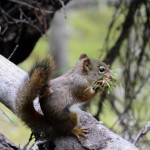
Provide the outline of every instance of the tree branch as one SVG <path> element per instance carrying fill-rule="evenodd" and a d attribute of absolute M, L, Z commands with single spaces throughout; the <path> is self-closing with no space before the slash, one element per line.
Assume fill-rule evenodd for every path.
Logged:
<path fill-rule="evenodd" d="M 1 82 L 0 89 L 0 102 L 2 103 L 12 111 L 15 112 L 15 102 L 14 104 L 17 94 L 17 92 L 19 88 L 23 82 L 25 76 L 28 74 L 15 65 L 8 60 L 4 58 L 4 57 L 0 55 L 0 84 Z"/>
<path fill-rule="evenodd" d="M 141 4 L 142 2 L 143 4 L 142 0 L 133 0 L 130 5 L 129 10 L 122 27 L 122 31 L 121 31 L 120 35 L 116 41 L 116 43 L 114 45 L 107 54 L 105 58 L 105 59 L 108 63 L 109 64 L 113 64 L 111 63 L 115 60 L 116 56 L 120 53 L 120 48 L 123 42 L 126 38 L 127 37 L 131 27 L 132 27 L 132 26 L 134 22 L 134 16 L 136 12 L 136 11 Z"/>
<path fill-rule="evenodd" d="M 134 145 L 139 146 L 140 142 L 142 141 L 144 137 L 150 130 L 150 120 L 147 124 L 147 125 L 144 126 L 140 131 L 135 139 L 133 143 Z"/>

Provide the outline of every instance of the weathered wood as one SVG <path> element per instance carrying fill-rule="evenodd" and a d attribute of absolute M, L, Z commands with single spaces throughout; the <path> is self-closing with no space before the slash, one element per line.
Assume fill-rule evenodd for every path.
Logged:
<path fill-rule="evenodd" d="M 12 111 L 15 112 L 15 106 L 14 102 L 16 98 L 18 89 L 19 87 L 22 83 L 24 79 L 27 74 L 26 72 L 25 72 L 21 69 L 8 60 L 4 58 L 4 57 L 0 55 L 0 102 L 2 103 Z"/>

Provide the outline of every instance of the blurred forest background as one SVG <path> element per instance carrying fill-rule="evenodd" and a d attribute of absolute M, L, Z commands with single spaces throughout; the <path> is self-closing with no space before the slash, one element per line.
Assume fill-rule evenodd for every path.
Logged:
<path fill-rule="evenodd" d="M 129 141 L 133 142 L 141 128 L 147 124 L 150 119 L 150 39 L 150 2 L 147 0 L 142 1 L 130 0 L 118 1 L 120 0 L 111 0 L 107 1 L 101 0 L 79 0 L 71 2 L 64 8 L 57 12 L 49 30 L 37 43 L 31 55 L 23 62 L 19 64 L 22 69 L 28 71 L 36 60 L 46 57 L 48 53 L 52 53 L 55 59 L 57 68 L 56 72 L 56 76 L 61 74 L 72 68 L 78 59 L 81 53 L 85 53 L 92 58 L 103 60 L 111 65 L 112 72 L 116 75 L 119 81 L 119 85 L 109 94 L 98 95 L 87 107 L 86 111 L 92 113 L 95 118 L 102 121 L 109 128 L 113 131 Z M 16 116 L 1 104 L 0 107 L 0 132 L 7 136 L 11 140 L 15 143 L 22 146 L 26 144 L 30 135 L 30 131 L 24 126 Z M 150 149 L 150 134 L 148 133 L 144 138 L 141 145 L 140 144 L 141 149 Z"/>

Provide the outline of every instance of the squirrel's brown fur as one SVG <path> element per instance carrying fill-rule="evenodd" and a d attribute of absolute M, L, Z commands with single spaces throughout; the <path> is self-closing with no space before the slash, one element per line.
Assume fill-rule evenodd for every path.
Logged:
<path fill-rule="evenodd" d="M 20 89 L 18 93 L 18 98 L 16 102 L 16 108 L 18 116 L 35 132 L 39 132 L 44 131 L 51 133 L 52 130 L 56 135 L 62 134 L 60 135 L 68 135 L 72 133 L 78 137 L 83 135 L 88 131 L 81 127 L 77 127 L 78 122 L 80 114 L 80 110 L 78 106 L 92 99 L 97 93 L 92 87 L 95 82 L 105 76 L 111 77 L 108 66 L 102 62 L 89 58 L 86 54 L 82 54 L 80 57 L 76 65 L 72 70 L 61 76 L 57 78 L 50 80 L 51 75 L 53 66 L 53 62 L 49 58 L 35 66 L 29 73 L 29 78 L 27 78 Z M 35 111 L 33 105 L 33 101 L 38 95 L 40 103 L 44 116 Z M 99 67 L 104 66 L 104 72 L 99 72 Z"/>

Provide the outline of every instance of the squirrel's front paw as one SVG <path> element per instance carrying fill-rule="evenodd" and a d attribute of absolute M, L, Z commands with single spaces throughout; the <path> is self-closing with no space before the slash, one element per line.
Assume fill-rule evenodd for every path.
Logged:
<path fill-rule="evenodd" d="M 75 127 L 72 129 L 72 133 L 78 138 L 81 136 L 85 137 L 88 132 L 87 128 L 79 127 Z"/>
<path fill-rule="evenodd" d="M 101 81 L 95 82 L 94 86 L 93 84 L 93 89 L 96 93 L 104 91 L 105 87 L 103 83 L 103 80 L 99 80 Z"/>

